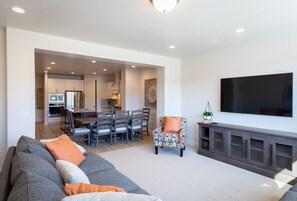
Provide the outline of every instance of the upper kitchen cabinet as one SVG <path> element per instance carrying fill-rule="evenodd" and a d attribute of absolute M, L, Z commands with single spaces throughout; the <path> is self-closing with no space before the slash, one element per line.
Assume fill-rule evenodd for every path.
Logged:
<path fill-rule="evenodd" d="M 111 90 L 114 83 L 115 82 L 106 82 L 105 85 L 105 98 L 107 99 L 111 99 L 112 97 L 112 95 Z"/>
<path fill-rule="evenodd" d="M 66 79 L 66 90 L 73 90 L 80 91 L 84 91 L 84 80 L 67 79 Z"/>
<path fill-rule="evenodd" d="M 65 92 L 66 86 L 65 79 L 61 79 L 49 78 L 48 81 L 48 93 L 63 93 Z"/>

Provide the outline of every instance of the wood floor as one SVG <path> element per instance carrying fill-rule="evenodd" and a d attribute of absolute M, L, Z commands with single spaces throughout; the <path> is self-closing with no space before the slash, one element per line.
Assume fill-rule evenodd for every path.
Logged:
<path fill-rule="evenodd" d="M 79 143 L 88 151 L 90 151 L 96 153 L 101 153 L 116 150 L 143 145 L 146 144 L 151 144 L 153 147 L 153 142 L 152 135 L 147 136 L 146 132 L 144 135 L 144 139 L 143 140 L 139 139 L 137 139 L 133 142 L 129 141 L 128 144 L 126 140 L 122 141 L 117 139 L 117 143 L 112 145 L 108 142 L 100 142 L 98 146 L 98 148 L 95 146 L 88 146 L 87 144 L 83 144 L 83 142 Z M 40 122 L 39 122 L 35 124 L 35 138 L 36 140 L 45 139 L 55 138 L 59 136 L 65 132 L 61 130 L 61 129 L 59 124 L 54 124 L 46 126 L 44 126 L 44 124 Z"/>

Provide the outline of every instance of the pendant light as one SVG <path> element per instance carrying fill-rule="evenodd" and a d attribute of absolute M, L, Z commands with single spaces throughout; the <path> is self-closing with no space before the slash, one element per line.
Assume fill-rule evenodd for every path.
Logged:
<path fill-rule="evenodd" d="M 157 10 L 160 12 L 165 13 L 166 13 L 174 9 L 179 0 L 151 0 L 151 1 L 156 9 Z"/>

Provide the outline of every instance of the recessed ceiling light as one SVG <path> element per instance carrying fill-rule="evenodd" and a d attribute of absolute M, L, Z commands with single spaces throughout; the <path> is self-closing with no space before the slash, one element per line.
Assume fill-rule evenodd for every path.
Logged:
<path fill-rule="evenodd" d="M 90 61 L 93 63 L 96 63 L 96 61 L 94 60 Z"/>
<path fill-rule="evenodd" d="M 137 66 L 133 65 L 130 67 L 134 68 Z"/>
<path fill-rule="evenodd" d="M 54 62 L 53 62 L 49 62 L 53 65 L 57 64 Z"/>
<path fill-rule="evenodd" d="M 93 72 L 94 75 L 98 73 L 94 72 Z"/>
<path fill-rule="evenodd" d="M 237 33 L 240 33 L 245 31 L 245 29 L 243 28 L 238 28 L 234 31 Z"/>
<path fill-rule="evenodd" d="M 75 74 L 75 72 L 71 72 L 71 74 Z"/>
<path fill-rule="evenodd" d="M 103 71 L 107 71 L 107 69 L 103 69 Z"/>
<path fill-rule="evenodd" d="M 175 45 L 170 45 L 169 47 L 170 49 L 174 49 L 175 47 Z"/>
<path fill-rule="evenodd" d="M 12 9 L 14 12 L 22 14 L 26 12 L 25 11 L 23 8 L 19 7 L 12 7 Z"/>
<path fill-rule="evenodd" d="M 52 69 L 50 68 L 52 67 L 47 67 L 48 70 Z"/>
<path fill-rule="evenodd" d="M 44 73 L 45 73 L 49 72 L 45 70 Z"/>

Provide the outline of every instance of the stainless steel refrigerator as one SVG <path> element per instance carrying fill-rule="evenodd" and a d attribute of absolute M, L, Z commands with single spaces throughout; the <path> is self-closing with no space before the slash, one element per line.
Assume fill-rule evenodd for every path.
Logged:
<path fill-rule="evenodd" d="M 65 91 L 65 108 L 69 110 L 71 110 L 76 109 L 74 110 L 80 109 L 84 109 L 84 96 L 82 91 Z"/>

